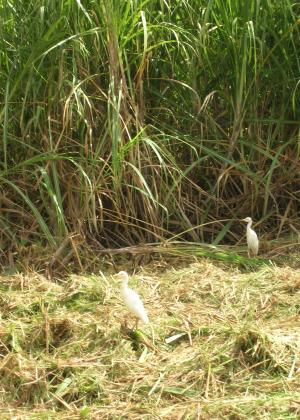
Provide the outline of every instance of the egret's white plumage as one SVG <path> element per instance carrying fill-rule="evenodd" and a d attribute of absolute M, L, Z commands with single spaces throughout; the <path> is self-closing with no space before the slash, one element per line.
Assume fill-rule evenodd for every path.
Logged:
<path fill-rule="evenodd" d="M 251 228 L 252 224 L 252 219 L 251 217 L 247 217 L 244 219 L 241 220 L 247 223 L 246 233 L 248 249 L 248 255 L 250 256 L 251 253 L 256 256 L 258 253 L 259 245 L 259 241 L 256 232 Z"/>
<path fill-rule="evenodd" d="M 121 295 L 123 299 L 125 305 L 128 309 L 137 319 L 142 321 L 146 324 L 149 324 L 149 319 L 145 309 L 142 301 L 139 296 L 135 291 L 128 287 L 128 274 L 125 270 L 118 273 L 118 277 L 122 280 L 121 291 Z"/>

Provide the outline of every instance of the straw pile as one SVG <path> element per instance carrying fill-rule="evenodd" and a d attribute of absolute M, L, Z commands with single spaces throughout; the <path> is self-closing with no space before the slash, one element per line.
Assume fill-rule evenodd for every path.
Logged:
<path fill-rule="evenodd" d="M 300 418 L 300 329 L 299 325 L 300 271 L 287 268 L 261 268 L 258 272 L 245 273 L 203 260 L 176 269 L 162 263 L 149 265 L 131 278 L 130 284 L 143 298 L 153 326 L 142 326 L 136 334 L 121 327 L 126 311 L 119 296 L 119 283 L 110 275 L 71 276 L 63 281 L 50 281 L 36 273 L 1 277 L 0 288 L 1 315 L 0 323 L 0 414 L 2 419 L 79 418 L 104 419 L 122 418 L 139 419 L 238 418 Z"/>

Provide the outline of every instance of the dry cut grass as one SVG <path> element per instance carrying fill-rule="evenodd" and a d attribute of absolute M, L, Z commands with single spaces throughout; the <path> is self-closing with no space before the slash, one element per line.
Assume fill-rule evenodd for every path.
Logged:
<path fill-rule="evenodd" d="M 138 334 L 120 327 L 126 312 L 120 299 L 118 282 L 110 275 L 73 276 L 56 283 L 36 273 L 2 277 L 0 285 L 1 316 L 0 321 L 0 411 L 2 419 L 122 419 L 243 419 L 250 418 L 295 419 L 300 417 L 300 330 L 299 326 L 300 292 L 300 270 L 288 268 L 262 268 L 256 272 L 246 273 L 204 260 L 173 268 L 162 262 L 148 266 L 131 277 L 131 285 L 143 296 L 152 324 L 141 327 Z"/>

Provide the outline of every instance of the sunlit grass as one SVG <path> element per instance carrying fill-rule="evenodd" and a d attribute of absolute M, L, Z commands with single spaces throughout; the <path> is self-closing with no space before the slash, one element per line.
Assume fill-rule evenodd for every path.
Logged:
<path fill-rule="evenodd" d="M 191 263 L 175 259 L 168 262 L 161 260 L 137 272 L 130 280 L 130 284 L 142 296 L 152 325 L 140 326 L 140 333 L 134 335 L 120 327 L 127 312 L 121 300 L 118 281 L 110 275 L 71 276 L 56 283 L 38 274 L 2 276 L 0 289 L 1 311 L 0 327 L 1 379 L 0 409 L 3 416 L 12 415 L 22 418 L 42 418 L 50 413 L 61 418 L 86 414 L 87 418 L 100 416 L 108 418 L 120 417 L 157 416 L 168 419 L 180 414 L 193 418 L 197 415 L 230 418 L 234 415 L 261 418 L 299 418 L 299 363 L 300 339 L 297 319 L 299 307 L 299 270 L 262 267 L 259 271 L 243 274 L 236 269 L 202 260 Z"/>

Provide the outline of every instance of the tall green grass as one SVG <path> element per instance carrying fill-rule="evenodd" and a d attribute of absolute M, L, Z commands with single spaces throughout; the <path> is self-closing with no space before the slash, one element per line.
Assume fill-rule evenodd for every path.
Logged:
<path fill-rule="evenodd" d="M 1 30 L 0 44 L 1 134 L 0 240 L 4 250 L 39 242 L 56 247 L 68 234 L 77 234 L 81 243 L 97 243 L 111 247 L 140 243 L 161 241 L 184 232 L 180 237 L 188 241 L 235 242 L 240 228 L 231 221 L 220 228 L 217 219 L 235 219 L 249 215 L 264 222 L 260 227 L 274 237 L 277 231 L 289 233 L 290 223 L 299 228 L 299 154 L 299 5 L 290 1 L 177 1 L 75 1 L 42 0 L 23 2 L 13 0 L 0 4 Z"/>

